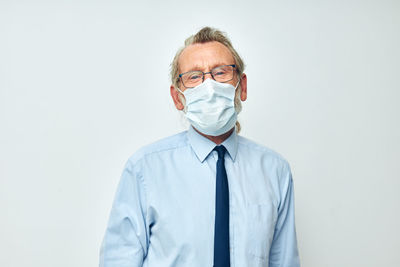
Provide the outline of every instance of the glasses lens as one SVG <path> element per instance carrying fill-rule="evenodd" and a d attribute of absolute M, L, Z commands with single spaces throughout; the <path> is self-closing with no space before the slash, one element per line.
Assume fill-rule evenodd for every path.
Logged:
<path fill-rule="evenodd" d="M 219 82 L 225 82 L 230 80 L 233 79 L 233 72 L 234 68 L 231 66 L 222 66 L 215 68 L 212 70 L 212 74 L 215 80 Z"/>
<path fill-rule="evenodd" d="M 193 72 L 189 72 L 182 75 L 181 78 L 185 87 L 194 87 L 202 83 L 203 75 L 203 73 L 199 71 L 191 71 Z"/>

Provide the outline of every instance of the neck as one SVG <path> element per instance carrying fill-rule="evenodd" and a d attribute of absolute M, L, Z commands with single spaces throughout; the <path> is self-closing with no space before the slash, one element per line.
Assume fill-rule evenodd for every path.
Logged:
<path fill-rule="evenodd" d="M 233 132 L 235 128 L 233 127 L 232 129 L 225 133 L 221 135 L 217 136 L 212 136 L 204 134 L 199 131 L 195 128 L 193 127 L 197 133 L 198 132 L 201 135 L 205 137 L 213 142 L 218 145 L 225 141 L 232 133 Z"/>

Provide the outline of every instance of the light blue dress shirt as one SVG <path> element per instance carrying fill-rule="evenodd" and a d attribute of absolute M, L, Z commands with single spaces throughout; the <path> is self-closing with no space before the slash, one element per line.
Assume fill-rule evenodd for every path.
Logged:
<path fill-rule="evenodd" d="M 100 254 L 100 267 L 213 267 L 215 199 L 216 163 L 218 157 L 217 152 L 213 150 L 215 143 L 197 133 L 191 126 L 188 131 L 169 137 L 143 148 L 129 158 L 122 175 L 115 197 Z M 225 164 L 229 183 L 230 215 L 230 255 L 232 267 L 295 267 L 300 266 L 297 246 L 294 213 L 293 185 L 291 173 L 288 162 L 275 152 L 238 135 L 234 131 L 229 138 L 222 143 L 226 147 Z"/>

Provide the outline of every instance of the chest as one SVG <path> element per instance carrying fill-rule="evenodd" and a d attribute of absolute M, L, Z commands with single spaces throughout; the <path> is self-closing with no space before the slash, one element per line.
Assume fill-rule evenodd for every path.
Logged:
<path fill-rule="evenodd" d="M 196 159 L 189 159 L 179 162 L 163 159 L 153 163 L 157 168 L 148 168 L 144 174 L 146 183 L 146 187 L 150 226 L 150 242 L 153 246 L 149 253 L 161 251 L 167 255 L 182 255 L 179 257 L 190 257 L 192 262 L 198 253 L 206 260 L 212 261 L 214 233 L 215 207 L 216 158 L 210 158 L 202 163 Z M 266 170 L 261 166 L 226 160 L 225 165 L 229 183 L 230 221 L 230 240 L 232 251 L 232 258 L 237 257 L 241 259 L 248 257 L 267 260 L 269 250 L 273 237 L 277 214 L 277 196 L 273 189 L 274 174 L 273 170 Z"/>

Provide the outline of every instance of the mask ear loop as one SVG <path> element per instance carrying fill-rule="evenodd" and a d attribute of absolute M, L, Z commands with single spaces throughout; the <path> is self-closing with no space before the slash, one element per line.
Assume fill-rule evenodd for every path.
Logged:
<path fill-rule="evenodd" d="M 241 80 L 239 76 L 239 81 L 237 83 L 235 87 L 235 91 L 237 89 L 240 82 Z"/>

